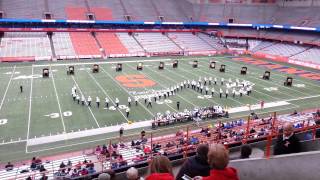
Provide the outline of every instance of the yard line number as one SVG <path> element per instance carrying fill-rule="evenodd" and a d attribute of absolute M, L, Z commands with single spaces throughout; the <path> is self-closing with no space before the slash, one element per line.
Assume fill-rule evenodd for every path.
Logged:
<path fill-rule="evenodd" d="M 58 113 L 50 113 L 52 114 L 43 115 L 49 117 L 53 119 L 59 118 L 60 116 L 60 114 Z M 72 116 L 72 112 L 70 111 L 66 111 L 62 113 L 64 117 L 68 117 Z"/>

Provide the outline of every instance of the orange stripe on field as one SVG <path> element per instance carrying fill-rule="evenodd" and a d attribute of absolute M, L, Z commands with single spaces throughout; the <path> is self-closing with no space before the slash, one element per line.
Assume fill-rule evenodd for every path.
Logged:
<path fill-rule="evenodd" d="M 279 69 L 280 73 L 281 72 L 292 74 L 301 74 L 308 73 L 306 71 L 297 69 L 295 68 L 287 68 L 283 69 Z"/>
<path fill-rule="evenodd" d="M 141 88 L 150 87 L 155 85 L 157 84 L 153 81 L 149 79 L 145 76 L 141 74 L 132 74 L 130 75 L 120 75 L 115 78 L 116 80 L 120 82 L 123 86 L 131 88 Z"/>
<path fill-rule="evenodd" d="M 283 65 L 275 64 L 268 64 L 266 65 L 262 65 L 260 66 L 265 67 L 269 69 L 277 69 L 285 67 Z"/>

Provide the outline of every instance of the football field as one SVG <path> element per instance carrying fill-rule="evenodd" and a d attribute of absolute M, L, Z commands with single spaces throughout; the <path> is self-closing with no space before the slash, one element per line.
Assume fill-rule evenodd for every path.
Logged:
<path fill-rule="evenodd" d="M 186 109 L 191 110 L 196 107 L 204 107 L 216 105 L 228 109 L 231 118 L 246 117 L 249 113 L 249 108 L 259 114 L 275 112 L 291 112 L 295 109 L 300 110 L 320 107 L 320 81 L 303 76 L 303 72 L 311 72 L 318 75 L 318 71 L 298 67 L 299 72 L 294 71 L 295 74 L 287 74 L 293 72 L 289 65 L 284 65 L 290 70 L 284 71 L 282 65 L 268 62 L 270 66 L 263 66 L 246 62 L 238 59 L 249 57 L 238 57 L 218 56 L 216 57 L 160 58 L 135 58 L 95 61 L 65 61 L 52 63 L 44 62 L 32 64 L 13 64 L 0 66 L 0 159 L 1 163 L 12 160 L 24 159 L 36 155 L 47 155 L 53 152 L 59 152 L 73 150 L 91 146 L 96 143 L 105 142 L 105 139 L 118 136 L 119 127 L 123 127 L 132 133 L 139 132 L 142 128 L 151 131 L 151 120 L 157 113 L 178 112 L 176 102 L 180 101 L 180 111 Z M 162 92 L 175 85 L 188 80 L 198 80 L 201 76 L 201 79 L 212 77 L 218 79 L 217 85 L 212 84 L 207 86 L 210 90 L 214 88 L 216 93 L 211 97 L 211 90 L 207 95 L 188 88 L 179 91 L 174 95 L 166 98 L 162 98 L 156 102 L 152 101 L 152 108 L 147 106 L 144 101 L 144 97 Z M 227 98 L 216 95 L 220 88 L 225 92 L 227 81 L 235 82 L 236 79 L 249 81 L 254 84 L 252 94 L 233 98 L 231 89 Z M 77 95 L 86 97 L 91 96 L 92 100 L 91 107 L 74 101 L 71 95 L 72 86 L 77 86 Z M 282 85 L 288 76 L 293 77 L 293 86 L 289 87 Z M 267 69 L 271 72 L 271 80 L 264 80 L 261 77 Z M 125 116 L 129 96 L 132 100 L 129 117 Z M 42 68 L 49 68 L 50 74 L 48 78 L 42 78 Z M 71 64 L 75 69 L 75 75 L 67 75 L 66 71 Z M 217 69 L 209 69 L 209 63 L 213 58 L 216 62 Z M 119 72 L 114 71 L 118 62 L 123 64 L 123 70 Z M 242 66 L 248 67 L 247 75 L 239 75 Z M 93 64 L 99 64 L 99 73 L 92 73 Z M 143 62 L 143 70 L 138 72 L 136 68 L 138 62 Z M 172 68 L 172 63 L 175 58 L 179 60 L 178 68 Z M 226 65 L 226 73 L 218 72 L 221 64 Z M 193 60 L 198 60 L 199 64 L 198 68 L 192 68 Z M 158 69 L 160 61 L 165 63 L 164 71 Z M 107 109 L 104 102 L 106 97 L 111 101 Z M 265 101 L 265 109 L 260 109 L 260 100 Z M 100 108 L 96 104 L 96 97 L 100 98 Z M 119 108 L 115 108 L 116 104 L 115 98 L 119 99 Z M 134 102 L 134 98 L 139 98 L 137 106 Z M 222 87 L 220 82 L 222 77 L 225 81 Z M 24 88 L 20 93 L 20 86 Z M 174 131 L 178 129 L 176 124 Z"/>

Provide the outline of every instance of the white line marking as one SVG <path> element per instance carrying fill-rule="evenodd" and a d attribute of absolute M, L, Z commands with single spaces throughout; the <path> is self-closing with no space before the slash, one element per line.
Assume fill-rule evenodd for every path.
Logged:
<path fill-rule="evenodd" d="M 101 67 L 100 67 L 104 73 L 108 75 L 113 81 L 117 83 L 119 87 L 121 87 L 124 91 L 128 93 L 129 96 L 133 97 L 128 90 L 123 87 L 123 86 L 119 84 L 119 82 L 114 79 L 110 74 Z M 148 109 L 140 102 L 138 100 L 138 102 L 148 113 L 154 117 L 155 115 Z"/>
<path fill-rule="evenodd" d="M 19 140 L 17 141 L 12 141 L 8 142 L 0 143 L 0 146 L 12 144 L 15 144 L 27 142 L 27 140 Z"/>
<path fill-rule="evenodd" d="M 6 95 L 12 80 L 16 67 L 17 66 L 14 66 L 10 79 L 8 83 L 3 97 L 0 105 L 0 113 L 2 108 L 5 98 L 6 98 Z"/>
<path fill-rule="evenodd" d="M 99 82 L 97 82 L 96 78 L 91 74 L 89 74 L 91 73 L 87 71 L 87 72 L 89 75 L 94 81 L 103 92 L 108 98 L 109 98 L 113 105 L 116 105 L 114 102 L 106 92 Z M 118 108 L 117 109 L 126 120 L 128 122 L 129 122 L 128 117 L 127 119 L 126 115 L 124 115 L 122 111 Z"/>
<path fill-rule="evenodd" d="M 288 102 L 293 101 L 300 100 L 313 98 L 320 97 L 320 95 L 312 95 L 314 96 L 300 97 L 299 98 L 284 100 L 286 101 L 290 101 Z"/>
<path fill-rule="evenodd" d="M 32 100 L 32 92 L 33 88 L 32 90 L 33 84 L 33 78 L 31 78 L 30 92 L 29 107 L 28 123 L 27 132 L 27 140 L 28 142 L 30 132 L 30 128 L 31 116 Z M 26 153 L 28 153 L 28 149 L 27 149 L 28 147 L 26 142 L 26 150 L 25 148 Z M 32 69 L 32 75 L 33 77 L 34 70 L 33 66 Z"/>
<path fill-rule="evenodd" d="M 105 141 L 109 139 L 104 138 L 102 139 L 100 139 L 88 141 L 77 143 L 70 144 L 66 145 L 58 146 L 50 148 L 46 148 L 34 151 L 26 152 L 29 153 L 34 153 L 46 151 L 57 149 L 68 147 L 79 145 L 87 144 L 89 143 L 93 143 L 98 141 L 102 141 L 107 142 Z M 269 110 L 271 111 L 264 111 L 260 113 L 261 112 L 255 113 L 258 115 L 263 114 L 267 114 L 272 112 L 276 112 L 273 110 Z M 238 115 L 240 116 L 232 117 L 226 120 L 232 120 L 240 118 L 245 117 L 244 115 Z M 291 107 L 287 108 L 278 109 L 278 112 L 291 109 L 295 109 Z M 171 129 L 175 129 L 178 127 L 172 126 L 174 127 L 169 127 L 165 129 L 167 130 Z M 205 121 L 205 123 L 209 123 L 220 119 L 216 119 L 212 121 Z M 134 134 L 129 134 L 126 136 L 131 136 L 138 135 L 133 133 Z M 108 138 L 111 139 L 116 138 L 116 136 L 115 136 Z"/>
<path fill-rule="evenodd" d="M 61 119 L 61 121 L 63 128 L 63 132 L 66 132 L 66 129 L 64 121 L 62 112 L 61 107 L 60 101 L 58 95 L 57 90 L 55 84 L 54 78 L 54 74 L 50 66 L 51 75 L 52 73 L 51 77 L 54 88 L 55 93 L 57 102 L 58 104 L 59 111 Z M 42 99 L 42 96 L 41 97 Z"/>
<path fill-rule="evenodd" d="M 145 62 L 149 62 L 166 61 L 171 61 L 171 59 L 156 59 L 154 60 L 147 60 L 131 61 L 120 61 L 104 62 L 97 62 L 81 63 L 74 63 L 58 64 L 51 64 L 35 65 L 31 65 L 34 67 L 40 67 L 57 66 L 61 66 L 78 65 L 85 65 L 102 64 L 108 64 L 125 63 L 130 63 Z"/>
<path fill-rule="evenodd" d="M 96 118 L 93 113 L 90 107 L 88 105 L 88 108 L 91 114 L 95 121 L 95 122 L 98 127 L 99 129 L 100 127 L 99 123 L 98 123 Z M 79 91 L 82 96 L 83 94 L 79 86 L 73 76 L 71 76 L 74 82 L 79 90 Z M 86 103 L 86 100 L 85 101 Z"/>

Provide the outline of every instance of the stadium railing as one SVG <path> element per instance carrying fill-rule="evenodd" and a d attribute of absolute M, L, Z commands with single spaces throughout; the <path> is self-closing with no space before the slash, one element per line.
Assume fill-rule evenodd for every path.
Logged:
<path fill-rule="evenodd" d="M 196 126 L 192 125 L 187 125 L 182 128 L 185 131 L 180 131 L 176 134 L 171 134 L 169 132 L 146 132 L 146 142 L 133 146 L 130 145 L 130 140 L 134 137 L 122 137 L 118 139 L 109 141 L 108 149 L 110 153 L 106 156 L 95 152 L 95 148 L 91 150 L 91 154 L 95 154 L 98 160 L 92 163 L 101 170 L 97 173 L 112 169 L 114 172 L 121 172 L 132 166 L 140 167 L 147 166 L 152 157 L 159 154 L 164 154 L 168 156 L 170 160 L 182 159 L 195 154 L 195 150 L 198 144 L 207 143 L 222 143 L 228 148 L 238 147 L 242 144 L 251 143 L 266 140 L 265 153 L 265 157 L 268 158 L 271 156 L 271 150 L 274 139 L 275 138 L 280 135 L 279 131 L 284 123 L 289 120 L 295 125 L 297 133 L 306 132 L 312 132 L 312 140 L 316 140 L 316 132 L 320 127 L 320 125 L 315 124 L 316 121 L 320 121 L 320 117 L 314 115 L 313 111 L 308 111 L 297 115 L 283 115 L 277 116 L 275 112 L 272 117 L 259 119 L 253 119 L 250 117 L 245 121 L 238 120 L 225 123 L 218 121 L 213 125 L 205 126 L 200 129 Z M 50 171 L 41 172 L 37 171 L 32 172 L 25 175 L 19 172 L 13 178 L 23 179 L 29 176 L 33 179 L 40 177 L 43 173 L 48 174 L 51 178 L 63 169 L 55 168 Z M 79 164 L 71 167 L 66 167 L 65 169 L 71 168 L 73 171 L 74 167 L 79 169 Z M 117 157 L 113 157 L 113 151 L 116 151 Z M 127 143 L 118 143 L 119 139 L 121 141 L 127 141 Z M 119 155 L 121 155 L 125 158 L 119 160 Z M 148 147 L 150 148 L 148 152 L 143 148 Z M 133 152 L 130 156 L 125 154 L 129 152 Z M 81 164 L 81 168 L 86 166 L 88 164 Z M 156 149 L 155 145 L 162 145 Z M 169 135 L 163 137 L 163 133 Z M 171 145 L 167 147 L 167 143 L 171 143 Z M 116 143 L 118 147 L 113 147 Z M 59 160 L 53 162 L 57 164 Z M 195 142 L 191 141 L 197 138 Z M 253 128 L 255 132 L 252 131 Z"/>

